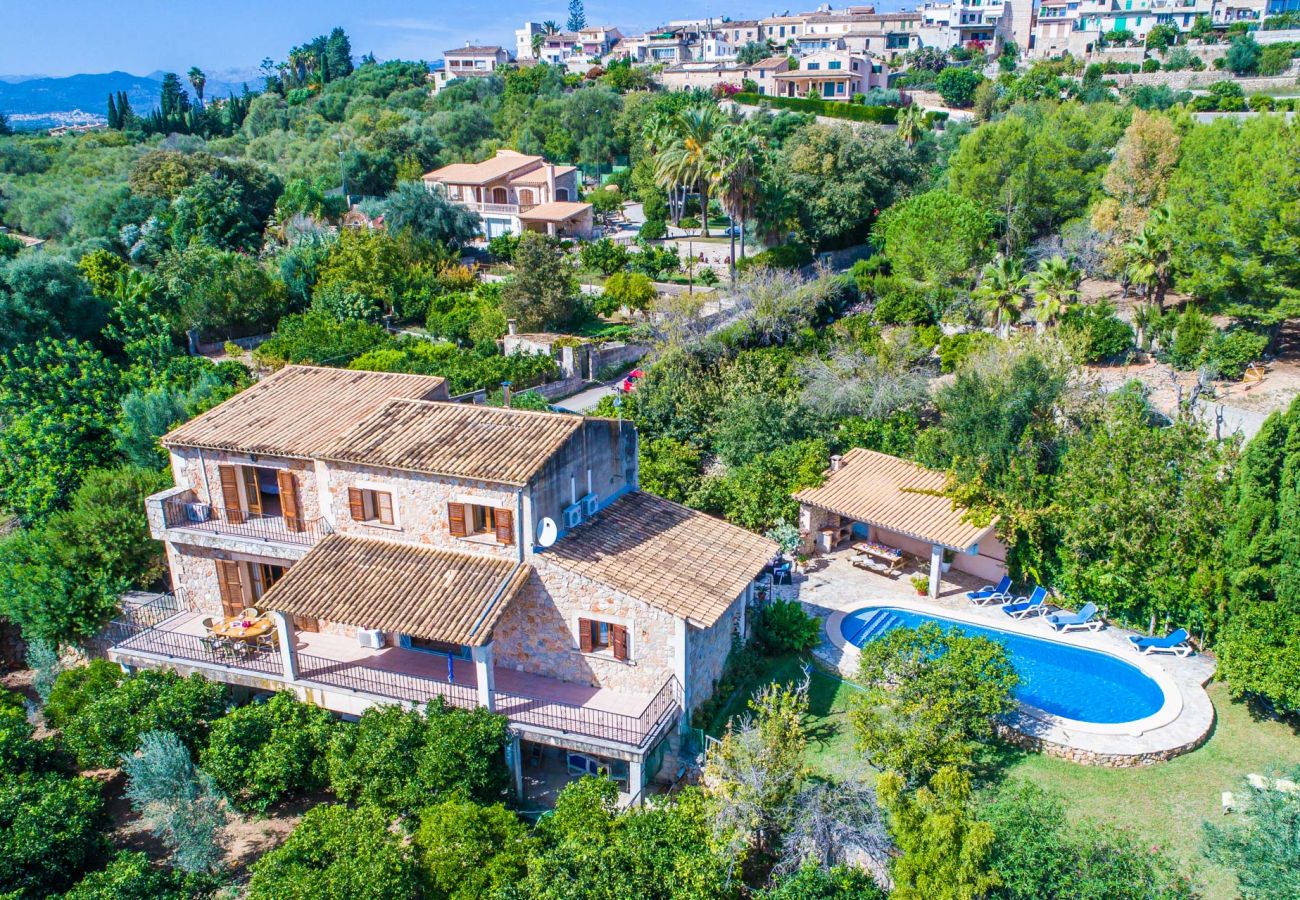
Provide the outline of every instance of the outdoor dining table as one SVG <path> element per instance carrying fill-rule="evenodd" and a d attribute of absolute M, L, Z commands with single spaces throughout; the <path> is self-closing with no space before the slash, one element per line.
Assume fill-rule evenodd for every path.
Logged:
<path fill-rule="evenodd" d="M 247 641 L 254 641 L 271 633 L 274 629 L 274 624 L 269 617 L 262 617 L 251 619 L 240 616 L 234 616 L 212 625 L 211 630 L 214 635 L 230 640 Z"/>
<path fill-rule="evenodd" d="M 874 541 L 862 541 L 852 544 L 853 549 L 860 554 L 881 559 L 888 563 L 888 572 L 892 574 L 903 561 L 903 551 Z"/>

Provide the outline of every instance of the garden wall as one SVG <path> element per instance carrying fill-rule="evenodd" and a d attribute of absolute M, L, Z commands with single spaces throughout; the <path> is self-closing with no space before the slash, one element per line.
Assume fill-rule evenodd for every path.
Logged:
<path fill-rule="evenodd" d="M 1120 88 L 1135 85 L 1167 85 L 1173 90 L 1183 90 L 1205 88 L 1214 83 L 1229 80 L 1240 86 L 1245 94 L 1276 89 L 1296 88 L 1296 79 L 1294 75 L 1266 77 L 1234 78 L 1224 72 L 1207 69 L 1201 72 L 1191 71 L 1139 73 L 1128 75 L 1105 76 L 1108 80 L 1113 79 Z"/>
<path fill-rule="evenodd" d="M 996 727 L 1000 738 L 1020 748 L 1085 765 L 1112 768 L 1123 768 L 1142 767 L 1169 760 L 1199 748 L 1207 741 L 1214 729 L 1208 729 L 1198 738 L 1176 747 L 1138 754 L 1101 753 L 1067 746 L 1027 734 L 1009 726 L 1000 724 Z"/>

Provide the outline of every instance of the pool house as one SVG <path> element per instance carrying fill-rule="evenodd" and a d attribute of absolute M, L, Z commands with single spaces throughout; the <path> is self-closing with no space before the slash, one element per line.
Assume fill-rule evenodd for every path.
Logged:
<path fill-rule="evenodd" d="M 938 598 L 942 575 L 949 567 L 995 584 L 1006 572 L 1006 547 L 995 534 L 996 520 L 981 525 L 970 522 L 968 512 L 943 494 L 947 475 L 884 453 L 858 448 L 842 456 L 832 456 L 824 484 L 794 494 L 800 505 L 800 528 L 806 552 L 825 555 L 849 547 L 858 553 L 854 563 L 892 576 L 901 576 L 906 557 L 929 561 L 929 596 Z"/>

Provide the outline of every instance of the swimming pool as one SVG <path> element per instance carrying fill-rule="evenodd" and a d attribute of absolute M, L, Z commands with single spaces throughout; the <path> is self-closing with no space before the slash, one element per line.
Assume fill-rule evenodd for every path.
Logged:
<path fill-rule="evenodd" d="M 1023 704 L 1062 718 L 1088 723 L 1109 724 L 1129 722 L 1151 716 L 1161 709 L 1165 701 L 1163 688 L 1136 667 L 1105 653 L 1049 640 L 892 607 L 868 606 L 845 615 L 840 627 L 845 640 L 858 647 L 898 627 L 915 627 L 928 622 L 1000 642 L 1006 649 L 1021 681 L 1014 695 Z"/>

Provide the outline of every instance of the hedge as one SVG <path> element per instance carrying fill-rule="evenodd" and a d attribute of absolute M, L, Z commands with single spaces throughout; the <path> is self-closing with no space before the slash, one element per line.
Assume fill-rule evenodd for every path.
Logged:
<path fill-rule="evenodd" d="M 779 108 L 812 113 L 819 115 L 856 121 L 880 124 L 895 124 L 898 111 L 896 107 L 870 106 L 863 106 L 843 101 L 769 96 L 746 92 L 734 94 L 730 99 L 742 104 L 767 108 Z"/>

